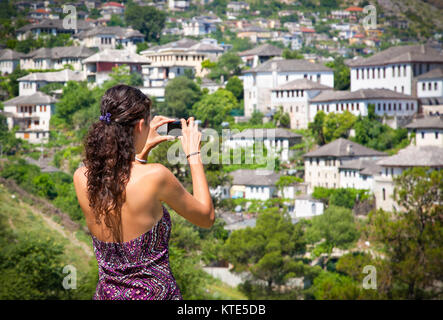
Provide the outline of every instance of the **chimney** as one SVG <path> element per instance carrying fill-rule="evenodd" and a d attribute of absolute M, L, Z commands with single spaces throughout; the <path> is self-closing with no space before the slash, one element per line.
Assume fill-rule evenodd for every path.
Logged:
<path fill-rule="evenodd" d="M 271 64 L 272 74 L 273 88 L 277 87 L 278 83 L 277 85 L 277 64 L 276 62 L 272 62 Z"/>
<path fill-rule="evenodd" d="M 354 154 L 353 149 L 351 144 L 348 144 L 346 148 L 347 153 L 348 155 L 352 155 Z"/>

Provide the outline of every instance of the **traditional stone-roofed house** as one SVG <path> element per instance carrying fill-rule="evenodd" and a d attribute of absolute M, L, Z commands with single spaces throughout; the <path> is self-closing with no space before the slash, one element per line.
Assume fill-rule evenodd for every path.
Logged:
<path fill-rule="evenodd" d="M 101 26 L 96 28 L 79 33 L 76 37 L 80 40 L 81 44 L 87 47 L 95 47 L 101 50 L 108 48 L 111 49 L 115 49 L 119 45 L 123 46 L 123 48 L 131 51 L 135 53 L 136 49 L 138 43 L 144 42 L 144 35 L 140 31 L 129 28 L 125 28 L 118 26 Z"/>
<path fill-rule="evenodd" d="M 263 200 L 264 201 L 277 196 L 277 191 L 276 183 L 282 175 L 273 171 L 263 170 L 239 169 L 230 173 L 233 179 L 231 190 L 230 190 L 232 198 L 239 198 Z"/>
<path fill-rule="evenodd" d="M 394 178 L 400 175 L 404 170 L 415 167 L 428 167 L 432 169 L 442 170 L 443 166 L 443 147 L 435 145 L 423 145 L 419 146 L 411 145 L 401 150 L 397 154 L 378 161 L 377 164 L 382 167 L 381 173 L 375 177 L 375 189 L 374 193 L 376 198 L 376 208 L 388 211 L 397 210 L 403 210 L 395 201 L 393 197 L 395 185 L 394 184 Z"/>
<path fill-rule="evenodd" d="M 85 64 L 87 80 L 100 85 L 105 81 L 109 79 L 109 73 L 111 73 L 113 67 L 124 65 L 128 66 L 131 73 L 134 72 L 141 74 L 143 65 L 149 64 L 149 60 L 142 56 L 127 50 L 111 49 L 106 49 L 83 60 L 84 66 Z"/>
<path fill-rule="evenodd" d="M 262 129 L 258 128 L 254 129 L 244 129 L 242 132 L 234 133 L 225 142 L 225 147 L 234 149 L 252 147 L 254 143 L 263 142 L 267 149 L 277 154 L 282 162 L 288 162 L 293 155 L 294 150 L 289 149 L 294 145 L 301 143 L 302 135 L 294 133 L 289 130 L 281 128 Z"/>
<path fill-rule="evenodd" d="M 0 74 L 9 74 L 13 72 L 20 64 L 20 58 L 24 56 L 25 54 L 9 49 L 3 49 L 5 50 L 0 50 Z"/>
<path fill-rule="evenodd" d="M 355 115 L 360 115 L 364 116 L 368 115 L 368 108 L 369 104 L 375 105 L 375 113 L 380 116 L 393 116 L 397 118 L 411 117 L 418 112 L 418 104 L 417 99 L 408 95 L 386 89 L 360 89 L 356 91 L 346 91 L 324 90 L 310 100 L 309 122 L 313 121 L 317 112 L 322 111 L 327 114 L 331 112 L 340 113 L 348 111 Z"/>
<path fill-rule="evenodd" d="M 304 78 L 293 80 L 280 86 L 272 89 L 271 94 L 271 108 L 276 108 L 279 106 L 283 106 L 283 110 L 289 114 L 291 122 L 289 126 L 293 129 L 306 129 L 311 118 L 309 115 L 310 110 L 309 105 L 310 101 L 315 97 L 323 90 L 330 90 L 331 87 Z"/>
<path fill-rule="evenodd" d="M 69 81 L 82 81 L 86 80 L 85 73 L 78 71 L 73 71 L 69 69 L 63 69 L 65 70 L 54 72 L 46 72 L 32 73 L 18 79 L 17 80 L 19 83 L 19 95 L 22 96 L 27 95 L 31 95 L 35 93 L 42 87 L 50 83 L 56 83 L 65 84 Z"/>
<path fill-rule="evenodd" d="M 443 115 L 443 64 L 441 67 L 435 68 L 428 72 L 416 77 L 417 87 L 417 96 L 419 99 L 423 114 L 428 115 Z"/>
<path fill-rule="evenodd" d="M 264 113 L 271 111 L 271 93 L 272 89 L 277 88 L 282 85 L 296 79 L 306 79 L 315 81 L 326 86 L 333 87 L 334 79 L 333 70 L 321 64 L 312 63 L 304 60 L 294 59 L 284 59 L 276 57 L 250 69 L 243 71 L 245 116 L 251 116 L 255 110 Z"/>
<path fill-rule="evenodd" d="M 4 115 L 6 116 L 8 128 L 10 131 L 16 124 L 19 128 L 15 135 L 17 138 L 21 138 L 27 140 L 32 143 L 38 143 L 44 141 L 48 142 L 49 136 L 49 129 L 50 119 L 55 110 L 55 104 L 56 100 L 52 97 L 40 92 L 33 93 L 35 94 L 24 96 L 19 96 L 4 102 Z"/>
<path fill-rule="evenodd" d="M 93 23 L 82 20 L 77 20 L 75 24 L 69 25 L 64 24 L 62 19 L 46 19 L 34 24 L 28 24 L 16 30 L 17 39 L 21 41 L 26 39 L 29 36 L 38 37 L 44 35 L 51 35 L 55 36 L 58 34 L 69 34 L 73 35 L 86 30 L 89 30 L 95 27 Z"/>
<path fill-rule="evenodd" d="M 339 169 L 341 165 L 343 165 L 345 160 L 350 160 L 363 159 L 373 161 L 388 155 L 386 153 L 371 149 L 349 140 L 343 138 L 339 138 L 313 151 L 309 152 L 304 155 L 305 171 L 305 182 L 307 183 L 308 193 L 311 193 L 315 187 L 337 188 L 340 187 L 340 178 Z"/>
<path fill-rule="evenodd" d="M 368 190 L 373 193 L 374 189 L 374 176 L 381 172 L 381 167 L 377 165 L 374 160 L 363 159 L 359 158 L 360 159 L 348 160 L 344 160 L 339 167 L 340 181 L 340 188 L 351 188 Z"/>
<path fill-rule="evenodd" d="M 424 146 L 426 145 L 443 147 L 443 120 L 441 116 L 433 116 L 431 117 L 426 117 L 418 119 L 411 123 L 406 126 L 409 132 L 415 132 L 415 146 Z"/>
<path fill-rule="evenodd" d="M 160 101 L 164 99 L 164 91 L 168 80 L 184 74 L 185 70 L 192 70 L 196 76 L 203 77 L 209 72 L 205 69 L 202 69 L 202 62 L 208 59 L 214 62 L 225 52 L 225 49 L 207 38 L 200 41 L 188 38 L 184 38 L 177 41 L 157 46 L 152 47 L 139 53 L 146 58 L 150 63 L 143 67 L 144 86 L 147 94 L 157 97 Z"/>
<path fill-rule="evenodd" d="M 266 43 L 252 49 L 240 52 L 238 54 L 242 59 L 245 64 L 246 65 L 254 68 L 260 64 L 274 57 L 281 57 L 284 50 L 280 48 L 267 43 Z"/>
<path fill-rule="evenodd" d="M 392 47 L 377 53 L 370 57 L 366 58 L 359 58 L 351 60 L 347 60 L 347 64 L 350 68 L 351 86 L 350 91 L 356 91 L 360 89 L 377 88 L 384 88 L 410 95 L 416 96 L 414 78 L 443 65 L 443 53 L 429 46 L 421 45 L 410 45 L 408 46 L 402 46 Z"/>
<path fill-rule="evenodd" d="M 74 70 L 79 71 L 83 70 L 82 60 L 94 54 L 96 52 L 89 48 L 82 46 L 71 46 L 67 47 L 41 48 L 24 55 L 20 60 L 20 65 L 21 69 L 39 69 L 43 70 L 48 69 L 63 69 L 67 64 L 72 66 Z"/>

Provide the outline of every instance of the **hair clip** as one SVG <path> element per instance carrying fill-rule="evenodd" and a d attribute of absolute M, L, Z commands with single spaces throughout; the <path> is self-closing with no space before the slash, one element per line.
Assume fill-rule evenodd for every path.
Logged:
<path fill-rule="evenodd" d="M 106 113 L 106 115 L 104 116 L 102 115 L 100 116 L 100 120 L 106 120 L 108 124 L 109 122 L 110 124 L 111 118 L 110 120 L 111 115 L 110 113 Z"/>

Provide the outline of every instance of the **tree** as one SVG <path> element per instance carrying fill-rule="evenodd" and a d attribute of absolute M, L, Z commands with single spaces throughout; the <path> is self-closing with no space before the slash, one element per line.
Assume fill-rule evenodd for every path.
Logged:
<path fill-rule="evenodd" d="M 401 211 L 387 212 L 379 210 L 370 214 L 368 226 L 370 237 L 382 245 L 385 256 L 382 266 L 386 268 L 387 284 L 383 289 L 384 293 L 391 299 L 442 299 L 441 287 L 439 283 L 443 277 L 443 251 L 441 245 L 443 241 L 443 171 L 417 167 L 403 171 L 401 175 L 394 178 L 395 185 L 394 200 L 400 205 Z"/>
<path fill-rule="evenodd" d="M 279 212 L 279 207 L 274 207 L 264 210 L 257 218 L 256 226 L 233 231 L 227 240 L 223 249 L 223 256 L 234 265 L 234 270 L 239 272 L 248 270 L 251 274 L 251 278 L 242 288 L 250 298 L 257 298 L 256 293 L 262 298 L 271 296 L 275 293 L 273 288 L 277 285 L 284 285 L 289 278 L 303 275 L 306 271 L 306 267 L 301 261 L 296 259 L 296 255 L 305 252 L 305 243 L 303 237 L 303 229 L 302 224 L 292 224 L 289 216 L 284 212 Z M 260 286 L 256 280 L 266 281 L 266 286 L 264 292 L 259 291 Z"/>
<path fill-rule="evenodd" d="M 167 116 L 179 118 L 187 118 L 192 115 L 192 116 L 196 116 L 190 113 L 192 107 L 200 98 L 202 93 L 199 86 L 192 80 L 187 77 L 183 76 L 178 76 L 168 82 L 165 91 L 165 102 L 163 106 L 159 111 L 163 113 Z"/>
<path fill-rule="evenodd" d="M 243 82 L 236 76 L 230 77 L 227 83 L 225 89 L 231 91 L 238 101 L 239 101 L 243 99 Z"/>
<path fill-rule="evenodd" d="M 333 112 L 328 114 L 325 119 L 324 132 L 325 139 L 326 143 L 328 143 L 336 139 L 341 138 L 348 138 L 350 130 L 351 130 L 356 120 L 356 118 L 352 113 L 348 111 L 344 111 L 343 113 L 335 113 Z"/>
<path fill-rule="evenodd" d="M 196 119 L 202 120 L 202 126 L 206 128 L 206 127 L 210 127 L 217 130 L 221 129 L 221 122 L 226 121 L 232 120 L 232 116 L 229 115 L 230 111 L 237 107 L 237 101 L 234 95 L 229 90 L 219 89 L 211 94 L 207 94 L 203 96 L 201 100 L 194 104 L 192 108 L 192 112 Z"/>
<path fill-rule="evenodd" d="M 318 245 L 329 256 L 332 252 L 333 248 L 341 248 L 345 249 L 350 247 L 359 237 L 359 233 L 356 227 L 354 217 L 351 210 L 346 208 L 330 205 L 324 212 L 322 215 L 314 217 L 312 220 L 312 225 L 307 229 L 306 234 L 307 239 L 312 243 L 315 243 L 324 239 L 324 242 Z M 326 266 L 328 258 L 323 264 Z"/>
<path fill-rule="evenodd" d="M 127 5 L 127 7 L 125 10 L 125 20 L 127 25 L 131 26 L 145 35 L 145 40 L 158 42 L 160 38 L 161 32 L 165 25 L 166 17 L 166 13 L 157 9 L 152 6 L 140 6 L 132 2 Z"/>
<path fill-rule="evenodd" d="M 231 77 L 235 75 L 240 75 L 241 71 L 242 59 L 235 53 L 230 51 L 223 54 L 216 62 L 214 67 L 212 67 L 210 72 L 207 76 L 211 79 L 219 82 L 222 75 L 225 82 Z"/>
<path fill-rule="evenodd" d="M 334 88 L 338 90 L 348 90 L 350 86 L 350 69 L 349 67 L 345 65 L 344 60 L 342 56 L 338 56 L 334 61 L 324 64 L 328 67 L 333 69 L 334 73 Z"/>
<path fill-rule="evenodd" d="M 285 59 L 304 59 L 304 57 L 301 53 L 296 50 L 291 50 L 287 48 L 286 47 L 283 51 L 282 56 Z"/>
<path fill-rule="evenodd" d="M 314 121 L 309 123 L 308 126 L 309 130 L 311 131 L 313 136 L 316 137 L 316 141 L 319 146 L 326 144 L 326 140 L 324 134 L 324 126 L 326 115 L 323 111 L 318 111 L 314 118 Z"/>

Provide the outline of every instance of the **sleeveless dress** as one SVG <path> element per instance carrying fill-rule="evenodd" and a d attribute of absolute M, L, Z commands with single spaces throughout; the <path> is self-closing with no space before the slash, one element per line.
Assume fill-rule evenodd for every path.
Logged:
<path fill-rule="evenodd" d="M 171 229 L 171 221 L 169 211 L 162 204 L 163 216 L 151 230 L 132 240 L 120 243 L 114 242 L 103 242 L 92 235 L 93 248 L 98 262 L 99 270 L 99 279 L 93 300 L 182 300 L 182 296 L 170 267 L 168 246 Z"/>

